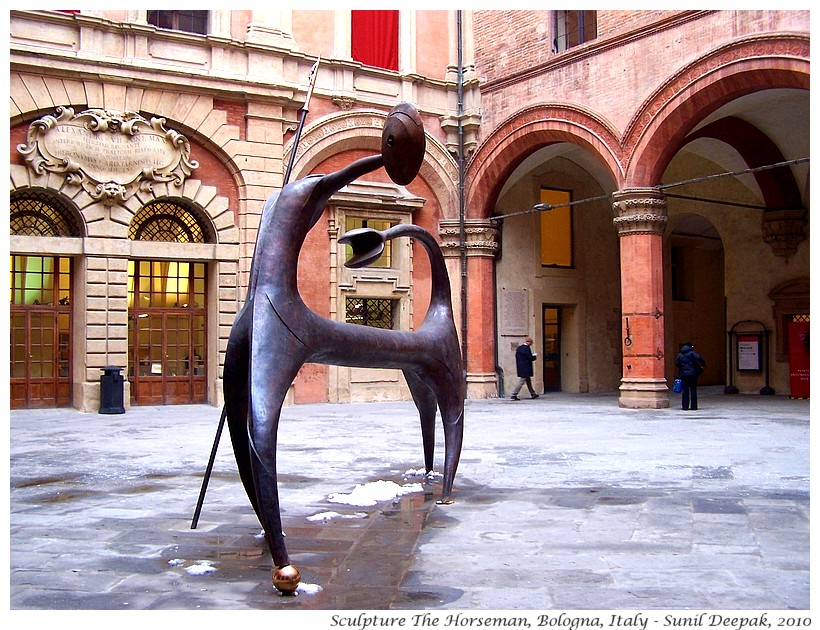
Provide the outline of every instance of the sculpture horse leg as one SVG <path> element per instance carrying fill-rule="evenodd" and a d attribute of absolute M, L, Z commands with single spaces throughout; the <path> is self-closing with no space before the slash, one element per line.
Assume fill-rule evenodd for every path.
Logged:
<path fill-rule="evenodd" d="M 223 376 L 224 403 L 231 440 L 240 478 L 255 512 L 259 516 L 255 487 L 252 474 L 248 433 L 248 406 L 249 388 L 250 332 L 253 310 L 251 306 L 245 306 L 240 312 L 231 330 L 226 353 Z"/>
<path fill-rule="evenodd" d="M 421 428 L 425 467 L 425 472 L 429 473 L 433 470 L 435 439 L 435 421 L 437 402 L 435 394 L 422 379 L 412 370 L 404 368 L 403 372 L 415 404 L 419 412 Z"/>
<path fill-rule="evenodd" d="M 283 594 L 292 594 L 298 586 L 300 578 L 298 570 L 290 564 L 282 529 L 277 478 L 277 435 L 282 405 L 289 387 L 307 355 L 305 348 L 283 324 L 271 306 L 263 297 L 264 304 L 256 304 L 250 336 L 250 388 L 247 429 L 247 438 L 250 449 L 250 462 L 259 516 L 275 567 L 272 584 Z"/>
<path fill-rule="evenodd" d="M 443 483 L 440 503 L 445 504 L 453 502 L 450 497 L 461 452 L 463 440 L 464 400 L 464 385 L 461 375 L 454 375 L 445 366 L 427 373 L 420 374 L 421 378 L 434 393 L 437 400 L 441 414 L 444 431 L 445 445 L 445 460 L 443 470 Z"/>

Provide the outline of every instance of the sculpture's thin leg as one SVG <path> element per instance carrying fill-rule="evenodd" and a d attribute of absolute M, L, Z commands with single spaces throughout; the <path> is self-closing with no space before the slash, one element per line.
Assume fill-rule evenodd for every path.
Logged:
<path fill-rule="evenodd" d="M 425 378 L 429 386 L 435 392 L 442 418 L 445 442 L 445 460 L 443 470 L 443 481 L 441 503 L 450 503 L 453 484 L 461 453 L 463 438 L 464 400 L 464 387 L 459 375 L 454 375 L 445 369 L 443 369 Z"/>
<path fill-rule="evenodd" d="M 259 517 L 259 511 L 252 471 L 248 435 L 248 408 L 249 386 L 250 334 L 253 310 L 251 306 L 246 306 L 240 312 L 231 330 L 225 358 L 223 384 L 227 422 L 240 478 L 255 512 Z"/>
<path fill-rule="evenodd" d="M 406 368 L 403 373 L 407 382 L 415 404 L 419 412 L 421 428 L 425 467 L 427 473 L 432 471 L 434 463 L 435 433 L 435 422 L 437 403 L 435 394 L 415 372 Z"/>
<path fill-rule="evenodd" d="M 282 405 L 289 387 L 307 355 L 305 348 L 283 324 L 269 304 L 261 308 L 257 303 L 251 332 L 250 393 L 247 433 L 250 449 L 250 460 L 260 518 L 275 567 L 273 582 L 277 589 L 284 593 L 293 593 L 299 582 L 299 573 L 290 563 L 282 529 L 277 479 L 277 434 Z"/>

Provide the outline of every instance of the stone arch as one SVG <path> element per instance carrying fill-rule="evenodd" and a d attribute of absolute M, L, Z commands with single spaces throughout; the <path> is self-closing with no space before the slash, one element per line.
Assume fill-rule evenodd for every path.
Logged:
<path fill-rule="evenodd" d="M 626 186 L 655 186 L 686 136 L 698 122 L 723 105 L 741 96 L 764 89 L 781 88 L 809 89 L 809 39 L 807 35 L 792 34 L 768 35 L 738 40 L 709 53 L 683 68 L 657 89 L 638 110 L 626 129 L 623 145 L 627 162 Z"/>
<path fill-rule="evenodd" d="M 214 108 L 213 97 L 163 89 L 149 88 L 132 85 L 118 85 L 87 79 L 78 80 L 74 79 L 52 78 L 12 71 L 10 78 L 10 122 L 12 126 L 51 112 L 61 106 L 96 108 L 121 111 L 148 112 L 164 116 L 186 130 L 192 132 L 211 149 L 225 146 L 228 141 L 241 138 L 238 126 L 229 124 L 227 112 Z"/>
<path fill-rule="evenodd" d="M 86 234 L 86 226 L 83 218 L 73 202 L 60 192 L 38 187 L 13 188 L 10 194 L 10 198 L 12 205 L 29 201 L 39 202 L 49 207 L 50 216 L 43 217 L 39 209 L 28 207 L 18 215 L 20 223 L 27 223 L 33 230 L 15 231 L 15 212 L 11 215 L 12 235 L 29 234 L 40 231 L 44 226 L 51 236 L 74 238 L 83 238 Z"/>
<path fill-rule="evenodd" d="M 310 173 L 315 166 L 330 156 L 343 150 L 360 149 L 380 151 L 382 130 L 388 113 L 374 110 L 358 110 L 333 114 L 321 118 L 305 128 L 300 141 L 291 177 L 291 181 Z M 427 145 L 424 159 L 419 174 L 431 188 L 439 201 L 446 219 L 457 218 L 458 206 L 458 166 L 441 142 L 425 131 Z M 288 164 L 293 148 L 293 139 L 284 148 L 283 163 Z"/>
<path fill-rule="evenodd" d="M 180 197 L 195 205 L 209 222 L 219 244 L 237 244 L 239 240 L 239 230 L 234 224 L 234 219 L 227 197 L 217 195 L 216 187 L 203 185 L 201 181 L 193 179 L 186 180 L 181 188 L 168 183 L 155 183 L 150 190 L 143 191 L 129 198 L 124 205 L 107 206 L 89 196 L 79 184 L 69 182 L 66 174 L 50 173 L 37 174 L 22 165 L 10 165 L 10 189 L 15 190 L 26 188 L 44 188 L 58 192 L 73 203 L 83 220 L 87 237 L 102 236 L 127 239 L 129 226 L 134 215 L 146 203 L 163 198 Z"/>
<path fill-rule="evenodd" d="M 526 156 L 541 148 L 550 144 L 565 142 L 577 145 L 587 150 L 604 164 L 616 185 L 622 181 L 623 166 L 619 139 L 612 127 L 602 118 L 584 109 L 566 104 L 546 104 L 525 109 L 508 118 L 490 137 L 485 140 L 471 158 L 467 167 L 469 186 L 467 205 L 470 216 L 485 218 L 491 215 L 493 206 L 504 183 L 515 168 Z"/>
<path fill-rule="evenodd" d="M 87 79 L 50 78 L 13 71 L 10 76 L 10 121 L 12 126 L 29 121 L 62 107 L 82 107 L 123 111 L 145 112 L 166 118 L 190 140 L 196 139 L 197 144 L 215 155 L 236 181 L 237 190 L 242 188 L 241 171 L 234 163 L 234 157 L 223 148 L 241 138 L 240 127 L 229 123 L 227 111 L 215 108 L 212 96 L 183 93 L 171 90 L 118 85 Z M 33 174 L 24 167 L 11 165 L 12 187 L 39 186 L 60 192 L 73 201 L 83 215 L 89 236 L 100 236 L 99 229 L 105 225 L 98 222 L 108 219 L 114 223 L 114 232 L 105 235 L 127 238 L 127 227 L 134 213 L 144 203 L 165 196 L 180 196 L 197 205 L 212 222 L 218 243 L 239 243 L 239 233 L 229 199 L 218 195 L 216 188 L 196 179 L 187 179 L 181 187 L 155 182 L 150 189 L 132 197 L 123 205 L 112 206 L 110 210 L 89 197 L 80 186 L 58 173 Z"/>

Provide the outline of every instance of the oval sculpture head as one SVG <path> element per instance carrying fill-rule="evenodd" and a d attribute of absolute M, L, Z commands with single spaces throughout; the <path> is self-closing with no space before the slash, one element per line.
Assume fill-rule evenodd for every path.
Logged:
<path fill-rule="evenodd" d="M 413 181 L 419 171 L 424 158 L 426 147 L 426 142 L 423 124 L 417 110 L 411 103 L 403 102 L 392 109 L 388 115 L 383 128 L 381 150 L 384 163 L 384 168 L 394 183 L 401 185 L 406 185 Z"/>

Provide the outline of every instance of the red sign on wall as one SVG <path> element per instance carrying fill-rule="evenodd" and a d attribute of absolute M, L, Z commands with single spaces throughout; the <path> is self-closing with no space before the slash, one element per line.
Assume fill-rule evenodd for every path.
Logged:
<path fill-rule="evenodd" d="M 810 398 L 810 365 L 809 342 L 809 315 L 795 315 L 788 323 L 790 382 L 790 396 L 796 398 Z"/>

